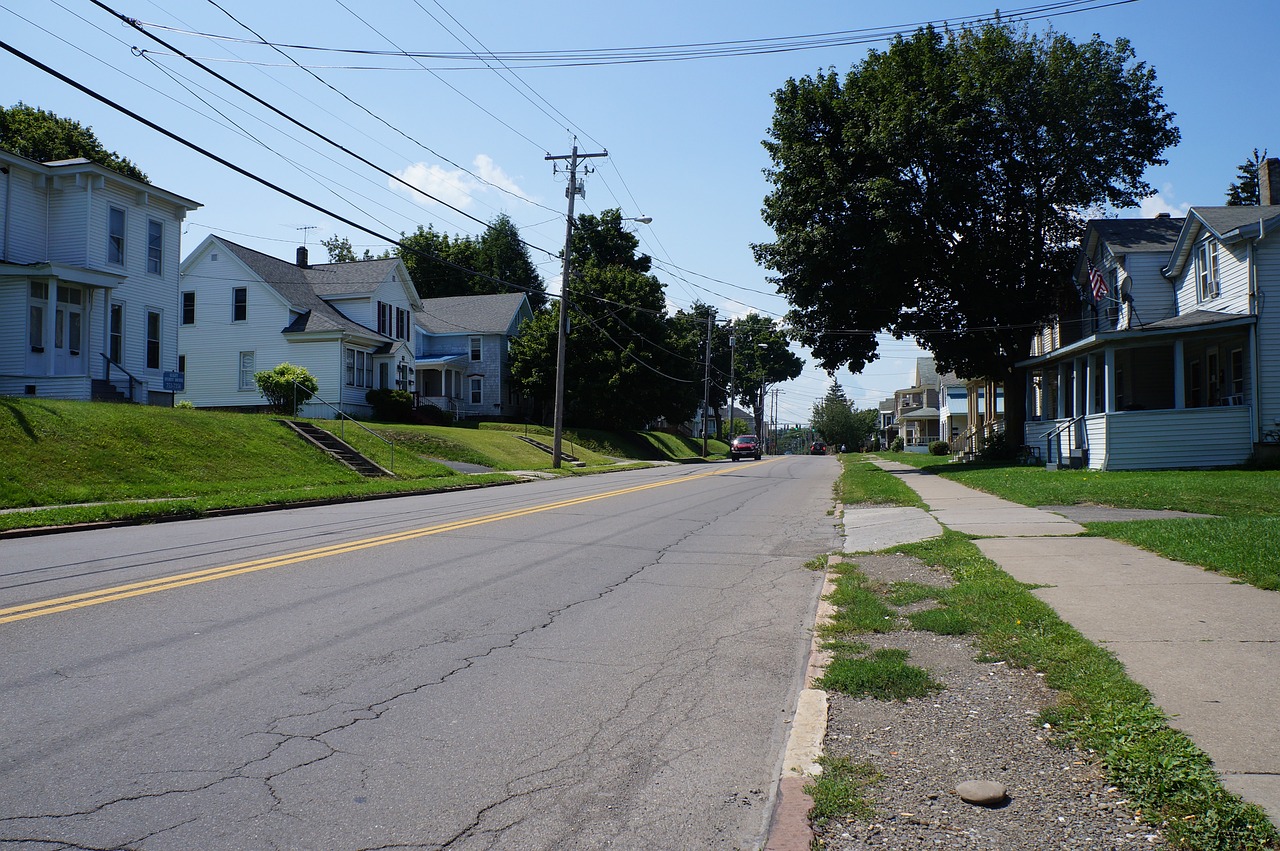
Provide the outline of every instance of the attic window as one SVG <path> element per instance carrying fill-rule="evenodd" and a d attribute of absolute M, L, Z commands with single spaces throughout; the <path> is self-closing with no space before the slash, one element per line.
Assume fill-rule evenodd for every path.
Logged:
<path fill-rule="evenodd" d="M 210 262 L 217 262 L 219 258 L 218 252 L 212 252 L 210 255 Z"/>

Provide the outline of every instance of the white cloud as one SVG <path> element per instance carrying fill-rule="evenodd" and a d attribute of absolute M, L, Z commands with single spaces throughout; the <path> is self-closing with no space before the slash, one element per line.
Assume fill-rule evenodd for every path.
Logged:
<path fill-rule="evenodd" d="M 1175 203 L 1175 195 L 1172 184 L 1166 183 L 1157 194 L 1142 200 L 1139 206 L 1140 215 L 1144 218 L 1152 218 L 1161 213 L 1167 213 L 1174 217 L 1185 217 L 1191 205 L 1187 203 Z"/>
<path fill-rule="evenodd" d="M 500 189 L 526 200 L 531 199 L 507 173 L 486 154 L 479 154 L 473 160 L 474 170 L 471 174 L 460 168 L 448 169 L 440 165 L 423 162 L 414 163 L 395 173 L 400 179 L 434 198 L 464 210 L 472 208 L 479 198 L 503 195 Z M 426 205 L 432 203 L 431 199 L 410 191 L 398 182 L 390 181 L 392 188 L 407 194 L 419 203 Z"/>

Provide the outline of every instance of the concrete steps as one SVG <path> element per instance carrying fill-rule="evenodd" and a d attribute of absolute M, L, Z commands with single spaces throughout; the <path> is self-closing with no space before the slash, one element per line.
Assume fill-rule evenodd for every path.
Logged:
<path fill-rule="evenodd" d="M 354 471 L 366 477 L 394 477 L 393 473 L 377 464 L 331 433 L 311 423 L 285 420 L 278 420 L 301 437 Z"/>

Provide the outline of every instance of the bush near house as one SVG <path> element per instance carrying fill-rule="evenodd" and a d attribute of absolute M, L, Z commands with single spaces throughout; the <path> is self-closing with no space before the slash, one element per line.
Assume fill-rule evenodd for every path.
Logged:
<path fill-rule="evenodd" d="M 267 400 L 273 411 L 289 416 L 296 416 L 299 407 L 318 391 L 318 382 L 306 368 L 283 362 L 272 369 L 256 372 L 253 378 L 261 393 Z"/>
<path fill-rule="evenodd" d="M 369 391 L 366 395 L 366 400 L 373 408 L 373 415 L 375 420 L 386 422 L 408 423 L 413 421 L 413 396 L 408 391 L 384 388 Z"/>
<path fill-rule="evenodd" d="M 938 440 L 930 443 L 928 447 L 930 454 L 937 456 L 947 455 L 950 450 L 950 446 L 948 442 L 943 440 Z"/>

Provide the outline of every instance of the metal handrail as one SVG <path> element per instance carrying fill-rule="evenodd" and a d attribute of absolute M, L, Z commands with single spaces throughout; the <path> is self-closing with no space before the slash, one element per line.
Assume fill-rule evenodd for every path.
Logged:
<path fill-rule="evenodd" d="M 109 384 L 111 380 L 110 374 L 112 365 L 115 366 L 129 378 L 129 390 L 128 397 L 130 402 L 135 401 L 134 394 L 134 385 L 143 383 L 130 373 L 127 369 L 117 362 L 112 360 L 105 352 L 99 352 L 100 356 L 105 361 L 104 378 Z"/>
<path fill-rule="evenodd" d="M 1074 426 L 1083 419 L 1083 415 L 1079 415 L 1070 419 L 1046 436 L 1046 452 L 1045 463 L 1047 464 L 1053 456 L 1052 449 L 1053 442 L 1066 430 Z M 1074 440 L 1069 437 L 1068 445 L 1068 449 L 1074 449 Z M 1059 450 L 1058 457 L 1058 463 L 1061 463 L 1062 454 Z"/>
<path fill-rule="evenodd" d="M 315 393 L 292 380 L 295 392 L 294 415 L 298 413 L 297 392 L 300 390 L 307 394 L 304 402 L 318 401 L 322 404 L 327 406 L 337 414 L 337 418 L 340 424 L 340 439 L 345 440 L 345 421 L 349 420 L 355 425 L 362 429 L 374 438 L 386 444 L 389 448 L 390 460 L 387 469 L 394 473 L 394 443 L 378 434 L 347 414 L 338 407 L 320 397 Z"/>

